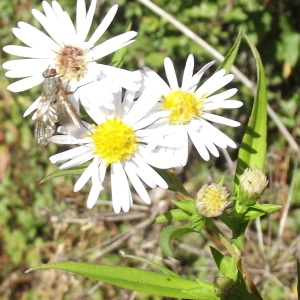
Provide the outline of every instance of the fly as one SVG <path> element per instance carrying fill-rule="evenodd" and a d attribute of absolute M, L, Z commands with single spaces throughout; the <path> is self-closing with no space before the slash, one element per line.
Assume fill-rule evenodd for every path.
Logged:
<path fill-rule="evenodd" d="M 43 89 L 39 104 L 37 110 L 37 115 L 35 123 L 35 137 L 38 144 L 44 146 L 49 142 L 49 140 L 53 135 L 57 127 L 57 123 L 65 127 L 68 134 L 77 138 L 80 136 L 82 129 L 81 119 L 73 106 L 67 98 L 67 93 L 63 87 L 61 79 L 57 75 L 56 70 L 49 68 L 42 73 L 43 77 L 45 78 L 42 85 Z"/>

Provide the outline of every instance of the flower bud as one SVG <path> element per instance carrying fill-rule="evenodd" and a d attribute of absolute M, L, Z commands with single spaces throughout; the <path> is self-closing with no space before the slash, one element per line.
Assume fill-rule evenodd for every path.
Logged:
<path fill-rule="evenodd" d="M 257 168 L 252 169 L 248 167 L 240 177 L 239 201 L 239 202 L 245 205 L 246 206 L 250 206 L 255 204 L 266 187 L 268 183 L 268 182 L 265 175 L 261 170 Z"/>
<path fill-rule="evenodd" d="M 215 294 L 223 300 L 227 300 L 231 299 L 236 296 L 238 286 L 236 282 L 233 280 L 229 278 L 225 277 L 221 278 L 217 278 L 215 281 L 214 286 L 214 290 Z"/>
<path fill-rule="evenodd" d="M 228 193 L 225 187 L 221 187 L 223 186 L 214 183 L 210 185 L 205 185 L 201 188 L 197 194 L 196 205 L 198 212 L 207 217 L 216 217 L 220 215 L 221 215 L 224 210 L 230 203 L 230 202 L 226 200 L 229 194 Z"/>

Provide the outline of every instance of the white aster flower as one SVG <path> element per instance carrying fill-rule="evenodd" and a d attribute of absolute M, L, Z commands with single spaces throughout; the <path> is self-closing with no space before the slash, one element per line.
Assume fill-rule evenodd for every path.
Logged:
<path fill-rule="evenodd" d="M 91 37 L 87 38 L 92 22 L 96 7 L 97 0 L 92 0 L 88 11 L 86 11 L 85 0 L 78 0 L 76 10 L 76 27 L 74 26 L 70 17 L 67 12 L 62 9 L 58 1 L 52 1 L 52 6 L 46 1 L 42 2 L 45 14 L 35 9 L 32 10 L 33 17 L 40 23 L 47 34 L 39 30 L 30 24 L 23 22 L 18 22 L 18 28 L 13 29 L 14 35 L 27 46 L 8 45 L 2 49 L 6 52 L 17 56 L 24 57 L 24 59 L 12 60 L 4 63 L 3 68 L 7 69 L 6 76 L 12 78 L 24 78 L 9 85 L 8 89 L 13 92 L 20 92 L 31 88 L 41 83 L 44 79 L 42 74 L 48 67 L 56 69 L 57 73 L 61 78 L 64 84 L 68 83 L 68 88 L 73 91 L 79 86 L 83 84 L 91 81 L 100 74 L 129 89 L 137 89 L 138 85 L 131 82 L 136 80 L 136 73 L 131 75 L 131 72 L 104 65 L 98 64 L 95 61 L 133 42 L 132 38 L 136 37 L 136 32 L 132 31 L 124 33 L 96 45 L 98 41 L 105 32 L 111 23 L 117 11 L 118 6 L 114 5 L 109 11 Z"/>
<path fill-rule="evenodd" d="M 112 201 L 114 210 L 117 214 L 122 210 L 127 212 L 132 205 L 132 196 L 130 191 L 129 180 L 137 193 L 145 203 L 149 204 L 151 201 L 147 191 L 144 186 L 143 182 L 151 188 L 159 187 L 167 188 L 167 184 L 161 176 L 157 174 L 151 166 L 162 168 L 168 168 L 173 165 L 172 156 L 169 152 L 153 153 L 148 151 L 147 146 L 149 135 L 144 135 L 144 128 L 153 122 L 153 117 L 148 111 L 154 106 L 158 98 L 157 92 L 152 89 L 145 89 L 138 99 L 134 99 L 134 92 L 130 91 L 126 92 L 122 102 L 122 94 L 120 90 L 114 94 L 114 102 L 113 109 L 105 112 L 103 108 L 95 107 L 89 111 L 90 117 L 94 120 L 96 125 L 90 125 L 84 136 L 77 140 L 73 137 L 68 135 L 63 135 L 53 136 L 50 140 L 56 143 L 67 144 L 78 144 L 78 147 L 50 157 L 52 163 L 64 163 L 60 166 L 60 170 L 72 167 L 91 160 L 90 164 L 84 171 L 74 186 L 74 191 L 80 190 L 91 177 L 92 185 L 87 201 L 87 207 L 92 208 L 97 200 L 103 188 L 102 184 L 108 167 L 110 167 Z"/>
<path fill-rule="evenodd" d="M 217 157 L 220 155 L 216 146 L 223 148 L 229 147 L 236 148 L 236 143 L 209 122 L 213 122 L 235 127 L 241 124 L 236 121 L 210 113 L 210 111 L 222 108 L 237 108 L 243 105 L 241 101 L 233 100 L 227 100 L 231 97 L 238 91 L 234 87 L 218 94 L 214 93 L 226 85 L 235 77 L 231 74 L 225 75 L 225 70 L 221 70 L 212 75 L 206 82 L 198 86 L 200 80 L 204 73 L 214 62 L 211 62 L 207 64 L 194 75 L 194 57 L 189 54 L 185 67 L 181 87 L 179 87 L 174 67 L 170 58 L 165 58 L 164 62 L 166 75 L 168 79 L 169 85 L 153 71 L 145 67 L 143 71 L 145 76 L 144 81 L 144 86 L 155 86 L 157 90 L 160 90 L 160 100 L 155 109 L 159 111 L 167 111 L 170 113 L 165 117 L 160 119 L 148 129 L 149 133 L 156 137 L 156 141 L 153 140 L 151 144 L 163 146 L 167 148 L 172 148 L 175 144 L 182 145 L 181 152 L 181 165 L 185 166 L 188 156 L 188 140 L 190 139 L 203 159 L 208 161 L 210 157 L 210 153 Z M 156 134 L 150 133 L 156 130 Z"/>

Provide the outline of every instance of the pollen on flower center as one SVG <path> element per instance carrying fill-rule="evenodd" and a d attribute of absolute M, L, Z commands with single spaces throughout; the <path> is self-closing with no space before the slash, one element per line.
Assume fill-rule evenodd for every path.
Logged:
<path fill-rule="evenodd" d="M 134 152 L 137 148 L 138 139 L 134 133 L 133 128 L 123 123 L 119 118 L 116 117 L 112 120 L 107 120 L 103 123 L 95 127 L 95 129 L 92 134 L 88 134 L 87 136 L 92 138 L 95 147 L 94 154 L 96 154 L 106 161 L 106 166 L 114 162 L 117 162 L 123 160 L 129 160 Z"/>
<path fill-rule="evenodd" d="M 218 184 L 212 183 L 214 184 L 207 185 L 207 184 L 202 187 L 197 193 L 196 206 L 199 212 L 205 216 L 210 217 L 215 217 L 221 215 L 224 209 L 228 206 L 230 202 L 226 200 L 229 194 L 227 193 L 226 188 Z"/>
<path fill-rule="evenodd" d="M 193 118 L 198 118 L 202 113 L 203 104 L 205 96 L 199 97 L 194 93 L 192 93 L 180 90 L 172 91 L 168 94 L 162 96 L 163 102 L 163 106 L 166 110 L 170 110 L 171 114 L 169 115 L 169 119 L 170 123 L 175 124 L 184 124 L 189 123 Z"/>
<path fill-rule="evenodd" d="M 86 50 L 70 45 L 66 45 L 57 53 L 56 62 L 56 70 L 59 75 L 63 76 L 65 80 L 79 79 L 86 75 L 87 69 Z"/>

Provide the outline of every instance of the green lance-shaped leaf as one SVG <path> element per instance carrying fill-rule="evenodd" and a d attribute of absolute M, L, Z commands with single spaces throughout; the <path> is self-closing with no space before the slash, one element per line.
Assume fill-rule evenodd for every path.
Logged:
<path fill-rule="evenodd" d="M 184 200 L 172 200 L 172 204 L 173 203 L 178 207 L 187 213 L 191 214 L 191 215 L 196 213 L 198 212 L 196 207 L 195 202 L 194 200 L 186 199 Z"/>
<path fill-rule="evenodd" d="M 171 247 L 171 242 L 177 238 L 185 234 L 192 232 L 194 232 L 194 230 L 188 226 L 184 226 L 180 227 L 172 225 L 170 225 L 162 230 L 160 237 L 160 246 L 165 253 L 170 256 L 173 257 L 175 256 Z"/>
<path fill-rule="evenodd" d="M 238 272 L 236 259 L 234 258 L 229 258 L 225 256 L 214 248 L 212 247 L 210 247 L 211 251 L 217 266 L 222 276 L 230 278 L 234 280 L 237 280 L 237 272 Z"/>
<path fill-rule="evenodd" d="M 41 184 L 49 180 L 54 178 L 63 176 L 68 175 L 79 175 L 83 173 L 83 172 L 87 167 L 90 163 L 91 162 L 87 162 L 80 165 L 64 170 L 59 170 L 51 173 L 41 180 L 39 184 Z"/>
<path fill-rule="evenodd" d="M 234 62 L 236 56 L 238 52 L 242 36 L 242 30 L 240 30 L 237 38 L 233 46 L 230 50 L 221 64 L 218 68 L 218 70 L 223 69 L 225 69 L 227 73 L 229 72 Z"/>
<path fill-rule="evenodd" d="M 174 209 L 169 211 L 168 211 L 165 213 L 156 217 L 155 222 L 156 223 L 171 221 L 181 221 L 188 220 L 191 216 L 191 214 L 187 213 L 181 209 Z"/>
<path fill-rule="evenodd" d="M 157 295 L 174 298 L 195 299 L 216 299 L 212 291 L 208 296 L 208 289 L 203 290 L 203 296 L 200 289 L 196 295 L 190 295 L 187 291 L 199 288 L 199 283 L 196 281 L 170 275 L 156 273 L 150 271 L 127 267 L 117 266 L 110 266 L 71 262 L 61 262 L 59 263 L 51 263 L 43 265 L 33 269 L 27 270 L 29 271 L 41 269 L 56 269 L 71 272 L 93 279 L 106 282 L 123 288 L 153 295 Z"/>
<path fill-rule="evenodd" d="M 238 156 L 238 160 L 235 181 L 235 192 L 238 193 L 239 179 L 240 176 L 247 167 L 254 168 L 264 169 L 266 150 L 267 128 L 266 124 L 267 120 L 267 107 L 266 86 L 266 82 L 264 70 L 258 51 L 252 44 L 249 39 L 245 37 L 251 49 L 256 61 L 257 73 L 257 89 L 251 114 L 249 120 L 247 129 L 242 141 Z"/>
<path fill-rule="evenodd" d="M 244 278 L 238 268 L 237 260 L 234 257 L 230 258 L 225 256 L 213 247 L 210 247 L 213 256 L 217 266 L 224 279 L 228 278 L 232 279 L 235 283 L 234 288 L 236 289 L 231 297 L 225 299 L 237 300 L 241 299 L 246 300 L 257 300 L 257 298 L 255 294 L 249 293 L 245 282 Z"/>
<path fill-rule="evenodd" d="M 280 205 L 268 204 L 262 204 L 256 203 L 256 204 L 248 208 L 248 209 L 244 214 L 244 218 L 245 220 L 249 220 L 257 218 L 266 214 L 269 213 L 276 211 L 282 208 Z"/>

